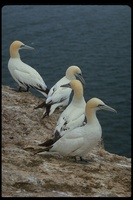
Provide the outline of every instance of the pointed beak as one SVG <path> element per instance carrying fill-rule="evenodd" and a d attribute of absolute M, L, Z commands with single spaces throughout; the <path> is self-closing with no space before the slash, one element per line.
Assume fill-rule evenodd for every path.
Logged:
<path fill-rule="evenodd" d="M 70 83 L 66 83 L 68 84 L 61 85 L 60 87 L 66 87 L 71 88 Z"/>
<path fill-rule="evenodd" d="M 34 48 L 27 45 L 23 45 L 22 47 L 21 45 L 21 49 L 35 50 L 34 49 Z"/>
<path fill-rule="evenodd" d="M 103 110 L 109 111 L 117 113 L 117 111 L 111 107 L 105 104 L 106 105 L 100 105 L 99 108 Z"/>
<path fill-rule="evenodd" d="M 77 74 L 75 75 L 77 79 L 78 79 L 83 83 L 81 84 L 85 85 L 85 81 L 82 75 L 83 74 Z"/>

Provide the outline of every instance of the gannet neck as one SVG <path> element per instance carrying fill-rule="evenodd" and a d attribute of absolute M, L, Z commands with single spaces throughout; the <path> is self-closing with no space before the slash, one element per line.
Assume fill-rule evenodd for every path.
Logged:
<path fill-rule="evenodd" d="M 10 46 L 10 57 L 13 58 L 20 58 L 19 49 L 21 46 L 21 45 L 25 45 L 21 42 L 19 41 L 14 41 Z"/>
<path fill-rule="evenodd" d="M 93 98 L 89 100 L 86 104 L 85 112 L 86 114 L 87 121 L 89 124 L 94 123 L 99 123 L 99 122 L 96 115 L 96 111 L 99 110 L 98 105 L 104 104 L 101 100 L 96 98 Z"/>
<path fill-rule="evenodd" d="M 81 100 L 83 97 L 83 87 L 80 81 L 78 80 L 72 80 L 70 83 L 71 88 L 74 90 L 73 100 L 77 101 L 75 100 Z"/>
<path fill-rule="evenodd" d="M 96 110 L 89 107 L 86 109 L 86 114 L 87 122 L 90 124 L 98 122 L 98 120 L 96 114 Z"/>
<path fill-rule="evenodd" d="M 72 80 L 76 79 L 75 74 L 81 73 L 81 71 L 79 67 L 75 66 L 71 66 L 67 69 L 66 73 L 66 77 L 70 80 Z"/>

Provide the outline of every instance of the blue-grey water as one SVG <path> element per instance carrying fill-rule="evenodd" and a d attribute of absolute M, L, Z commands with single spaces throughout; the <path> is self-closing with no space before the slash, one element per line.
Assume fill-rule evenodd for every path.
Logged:
<path fill-rule="evenodd" d="M 112 153 L 129 157 L 131 157 L 131 10 L 129 6 L 115 5 L 43 5 L 32 5 L 10 6 L 2 7 L 2 84 L 14 87 L 18 87 L 17 83 L 12 78 L 9 73 L 7 66 L 9 58 L 9 45 L 15 40 L 19 40 L 26 44 L 35 48 L 35 51 L 21 50 L 20 52 L 22 60 L 36 69 L 41 75 L 49 88 L 59 80 L 64 75 L 67 68 L 72 65 L 77 65 L 81 68 L 86 84 L 84 90 L 84 94 L 86 101 L 93 97 L 97 97 L 101 99 L 107 104 L 117 110 L 118 114 L 104 111 L 98 111 L 97 115 L 102 126 L 105 149 Z M 43 98 L 42 94 L 30 90 L 36 95 L 41 98 Z"/>

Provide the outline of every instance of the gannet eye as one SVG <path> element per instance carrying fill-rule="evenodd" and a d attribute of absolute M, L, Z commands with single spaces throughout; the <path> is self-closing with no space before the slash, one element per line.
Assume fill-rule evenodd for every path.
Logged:
<path fill-rule="evenodd" d="M 96 107 L 99 107 L 100 109 L 105 105 L 101 104 L 100 104 Z"/>
<path fill-rule="evenodd" d="M 82 76 L 82 74 L 80 73 L 77 74 L 80 76 Z"/>
<path fill-rule="evenodd" d="M 25 47 L 26 46 L 22 44 L 20 47 L 21 48 Z"/>

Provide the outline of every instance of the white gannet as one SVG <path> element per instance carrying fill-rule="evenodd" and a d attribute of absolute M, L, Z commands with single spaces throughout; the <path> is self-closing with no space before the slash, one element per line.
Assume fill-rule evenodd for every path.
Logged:
<path fill-rule="evenodd" d="M 45 110 L 42 117 L 49 116 L 54 112 L 56 108 L 61 107 L 65 107 L 67 106 L 69 102 L 69 98 L 72 90 L 71 88 L 60 87 L 60 86 L 68 83 L 72 80 L 79 79 L 84 85 L 85 83 L 84 78 L 83 78 L 81 70 L 78 66 L 70 66 L 66 71 L 66 72 L 65 76 L 58 81 L 50 90 L 47 98 L 45 103 L 45 101 L 41 104 L 36 107 L 35 108 L 35 109 L 40 108 L 44 106 L 45 108 Z"/>
<path fill-rule="evenodd" d="M 38 146 L 48 146 L 52 144 L 56 141 L 68 131 L 69 131 L 75 128 L 83 125 L 85 118 L 85 109 L 86 103 L 83 94 L 83 88 L 82 83 L 78 80 L 73 80 L 69 83 L 61 86 L 62 87 L 69 87 L 73 89 L 74 93 L 73 97 L 71 101 L 71 102 L 61 114 L 57 122 L 56 127 L 52 135 L 52 139 L 50 139 L 43 143 Z"/>
<path fill-rule="evenodd" d="M 26 92 L 27 90 L 28 92 L 29 88 L 32 88 L 43 94 L 45 97 L 46 98 L 49 91 L 44 81 L 40 75 L 36 70 L 25 63 L 21 61 L 20 54 L 19 55 L 19 50 L 24 49 L 35 49 L 31 47 L 26 45 L 20 41 L 14 41 L 10 46 L 10 58 L 8 64 L 8 68 L 10 73 L 15 81 L 18 83 L 19 87 L 18 91 L 22 91 L 22 88 L 24 88 Z"/>
<path fill-rule="evenodd" d="M 116 110 L 112 108 L 107 105 L 101 100 L 97 98 L 91 98 L 86 104 L 85 110 L 85 114 L 87 119 L 87 121 L 86 125 L 74 129 L 69 131 L 65 134 L 52 145 L 43 149 L 39 150 L 37 153 L 43 152 L 44 151 L 57 152 L 62 155 L 65 156 L 75 157 L 75 161 L 77 156 L 81 158 L 79 159 L 82 161 L 84 161 L 83 157 L 97 145 L 101 138 L 102 134 L 102 129 L 100 124 L 96 115 L 96 111 L 99 110 L 106 110 L 114 112 L 118 112 Z"/>

